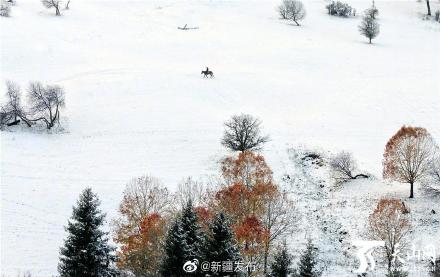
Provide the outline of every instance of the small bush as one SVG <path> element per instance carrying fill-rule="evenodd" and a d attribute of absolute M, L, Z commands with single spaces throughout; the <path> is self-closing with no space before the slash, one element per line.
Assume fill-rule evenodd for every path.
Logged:
<path fill-rule="evenodd" d="M 326 10 L 327 9 L 329 14 L 332 15 L 336 16 L 347 17 L 353 15 L 354 17 L 355 13 L 355 9 L 354 9 L 349 5 L 346 3 L 345 3 L 338 1 L 337 2 L 331 1 L 333 2 L 326 6 Z"/>
<path fill-rule="evenodd" d="M 10 13 L 11 7 L 10 9 L 10 4 L 3 0 L 2 0 L 0 4 L 0 16 L 7 17 L 11 16 L 10 15 Z"/>
<path fill-rule="evenodd" d="M 435 20 L 436 21 L 440 23 L 440 10 L 438 10 L 436 11 L 434 16 Z"/>

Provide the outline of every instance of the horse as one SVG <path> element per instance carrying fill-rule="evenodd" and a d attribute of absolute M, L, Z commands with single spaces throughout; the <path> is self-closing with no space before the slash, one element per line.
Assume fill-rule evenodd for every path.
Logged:
<path fill-rule="evenodd" d="M 214 77 L 214 76 L 213 72 L 208 69 L 208 67 L 205 69 L 207 70 L 201 71 L 201 74 L 205 75 L 203 77 L 205 78 L 209 76 L 212 78 Z"/>

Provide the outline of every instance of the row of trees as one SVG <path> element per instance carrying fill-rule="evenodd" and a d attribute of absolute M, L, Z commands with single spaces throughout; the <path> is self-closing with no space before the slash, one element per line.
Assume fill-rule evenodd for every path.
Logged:
<path fill-rule="evenodd" d="M 383 177 L 390 180 L 410 184 L 410 198 L 414 198 L 414 184 L 417 182 L 422 182 L 434 184 L 434 186 L 424 185 L 429 190 L 435 190 L 436 186 L 440 186 L 440 151 L 438 146 L 433 138 L 425 128 L 408 126 L 402 126 L 387 142 L 383 156 Z M 254 150 L 261 150 L 264 144 L 270 140 L 268 135 L 262 135 L 261 126 L 261 121 L 250 115 L 242 114 L 233 116 L 230 120 L 225 123 L 225 129 L 222 141 L 222 145 L 231 150 L 244 152 Z M 337 183 L 341 183 L 351 180 L 361 178 L 369 178 L 368 174 L 359 172 L 354 158 L 349 152 L 342 151 L 331 158 L 329 164 L 333 177 Z M 370 16 L 373 17 L 377 14 L 373 12 Z"/>
<path fill-rule="evenodd" d="M 42 5 L 48 9 L 54 9 L 55 11 L 55 15 L 57 16 L 61 16 L 61 12 L 60 11 L 63 1 L 59 0 L 41 0 Z M 0 16 L 7 17 L 11 16 L 10 15 L 11 7 L 15 2 L 12 0 L 1 0 L 0 5 Z M 65 5 L 64 8 L 68 11 L 69 7 L 71 1 L 69 0 L 68 0 Z"/>
<path fill-rule="evenodd" d="M 61 277 L 124 276 L 168 276 L 172 277 L 193 276 L 254 276 L 254 272 L 240 272 L 233 266 L 237 263 L 244 265 L 234 231 L 228 218 L 222 213 L 215 215 L 207 226 L 201 224 L 201 218 L 191 199 L 186 203 L 181 212 L 171 220 L 169 227 L 165 227 L 164 219 L 157 215 L 151 215 L 143 219 L 137 231 L 139 236 L 131 235 L 129 239 L 122 242 L 121 252 L 115 255 L 116 248 L 109 243 L 108 233 L 102 231 L 105 215 L 99 209 L 100 201 L 90 188 L 86 188 L 81 194 L 66 228 L 68 235 L 60 251 L 59 272 Z M 292 255 L 288 252 L 285 239 L 274 255 L 268 276 L 281 277 L 293 276 L 302 277 L 306 276 L 315 277 L 321 276 L 321 272 L 317 267 L 318 262 L 317 249 L 309 238 L 305 249 L 300 258 L 296 269 L 292 268 Z M 219 266 L 216 271 L 209 273 L 202 273 L 197 267 L 201 261 L 213 261 Z M 228 271 L 222 271 L 229 264 Z"/>
<path fill-rule="evenodd" d="M 208 189 L 190 179 L 185 182 L 175 194 L 171 194 L 157 179 L 146 176 L 133 179 L 127 186 L 119 210 L 120 217 L 114 222 L 114 240 L 121 246 L 115 257 L 112 253 L 114 249 L 107 244 L 106 233 L 98 230 L 104 219 L 97 207 L 99 202 L 90 190 L 86 188 L 74 209 L 73 216 L 66 229 L 69 234 L 61 251 L 59 270 L 62 276 L 114 276 L 117 272 L 112 263 L 117 260 L 118 274 L 131 274 L 135 276 L 190 276 L 183 266 L 189 261 L 228 262 L 254 266 L 245 268 L 243 274 L 250 276 L 263 275 L 280 276 L 277 272 L 292 272 L 290 255 L 286 254 L 286 249 L 280 252 L 275 250 L 283 246 L 284 237 L 293 232 L 299 218 L 293 203 L 282 189 L 273 182 L 272 173 L 262 156 L 250 151 L 239 152 L 238 157 L 227 157 L 222 162 L 222 182 L 214 189 Z M 319 276 L 316 266 L 316 250 L 310 242 L 298 266 L 299 272 L 309 272 Z M 211 272 L 213 276 L 240 276 L 240 272 Z M 202 276 L 201 270 L 191 275 Z"/>
<path fill-rule="evenodd" d="M 182 186 L 177 195 L 172 195 L 156 179 L 149 177 L 143 177 L 135 179 L 127 186 L 120 208 L 120 217 L 115 224 L 116 228 L 115 240 L 121 244 L 120 259 L 119 266 L 132 272 L 139 270 L 137 266 L 139 258 L 135 253 L 141 253 L 143 258 L 147 252 L 156 257 L 164 255 L 159 245 L 163 242 L 170 247 L 178 247 L 170 241 L 181 239 L 187 231 L 181 231 L 188 218 L 188 204 L 181 213 L 177 207 L 171 203 L 191 203 L 191 209 L 196 213 L 198 226 L 192 233 L 208 238 L 213 235 L 212 226 L 216 221 L 225 220 L 231 228 L 236 247 L 243 262 L 261 264 L 259 271 L 267 273 L 275 245 L 280 244 L 280 239 L 293 231 L 298 218 L 293 203 L 285 192 L 273 181 L 272 172 L 262 156 L 250 151 L 239 152 L 238 157 L 227 157 L 221 162 L 222 174 L 222 182 L 214 189 L 204 189 L 198 184 L 190 180 Z M 151 225 L 153 219 L 156 227 L 147 229 L 152 230 L 160 229 L 154 235 L 142 234 L 143 224 Z M 202 259 L 207 257 L 201 252 L 196 252 L 193 256 L 183 255 L 181 260 Z M 170 266 L 175 266 L 167 272 L 170 274 L 179 267 L 182 271 L 182 263 L 170 262 L 164 262 Z M 154 274 L 158 274 L 158 264 L 151 265 L 147 267 L 154 269 Z M 171 260 L 176 258 L 166 254 L 168 246 L 165 246 L 165 257 Z M 169 226 L 171 233 L 165 234 L 165 226 Z M 142 240 L 146 238 L 155 239 L 155 244 L 149 240 Z M 169 253 L 183 250 L 172 249 Z M 194 246 L 201 251 L 203 247 L 199 246 Z M 200 241 L 207 240 L 200 237 Z M 147 259 L 157 261 L 161 259 Z"/>
<path fill-rule="evenodd" d="M 306 15 L 306 11 L 302 2 L 298 0 L 284 0 L 280 6 L 278 6 L 277 10 L 281 18 L 287 20 L 292 20 L 298 26 L 300 26 L 299 21 L 303 20 Z M 373 1 L 373 6 L 365 11 L 361 22 L 359 26 L 359 30 L 361 34 L 369 39 L 370 45 L 372 41 L 379 33 L 380 27 L 377 21 L 376 17 L 378 13 L 378 9 L 374 5 Z M 333 2 L 326 6 L 330 15 L 337 15 L 346 17 L 350 15 L 355 15 L 355 10 L 350 7 L 349 5 L 338 1 L 339 2 Z"/>
<path fill-rule="evenodd" d="M 65 98 L 63 88 L 57 85 L 44 85 L 39 82 L 31 82 L 27 91 L 27 101 L 25 106 L 23 103 L 21 89 L 16 83 L 7 80 L 6 85 L 6 103 L 0 106 L 0 128 L 7 126 L 17 125 L 22 121 L 29 127 L 39 122 L 43 122 L 49 130 L 59 123 L 61 110 L 65 107 Z"/>
<path fill-rule="evenodd" d="M 287 193 L 273 181 L 272 172 L 261 155 L 250 150 L 261 149 L 269 137 L 261 134 L 261 121 L 249 115 L 242 114 L 234 117 L 225 123 L 225 131 L 222 141 L 223 145 L 234 151 L 239 151 L 238 155 L 227 157 L 221 161 L 221 180 L 219 184 L 208 187 L 189 178 L 180 185 L 178 191 L 173 194 L 156 178 L 145 176 L 134 179 L 127 184 L 119 210 L 119 216 L 114 222 L 113 237 L 120 247 L 117 253 L 108 243 L 107 233 L 98 230 L 104 218 L 97 208 L 99 202 L 89 188 L 83 192 L 66 230 L 70 233 L 61 252 L 59 270 L 62 276 L 177 276 L 202 275 L 200 268 L 202 261 L 216 263 L 216 272 L 212 266 L 208 268 L 210 276 L 239 276 L 238 271 L 222 272 L 223 266 L 219 262 L 239 262 L 243 265 L 254 264 L 256 269 L 244 268 L 246 275 L 293 276 L 319 276 L 316 248 L 309 242 L 296 269 L 292 269 L 292 256 L 288 253 L 285 238 L 294 232 L 299 216 Z M 368 234 L 371 239 L 385 241 L 383 253 L 390 276 L 401 276 L 401 264 L 393 258 L 403 249 L 411 226 L 408 215 L 409 211 L 402 201 L 394 199 L 381 199 L 368 220 Z M 384 156 L 384 171 L 397 174 L 403 172 L 396 169 L 400 164 L 404 169 L 415 168 L 420 170 L 431 163 L 431 151 L 426 151 L 426 146 L 435 147 L 427 131 L 422 128 L 405 126 L 388 142 Z M 351 156 L 346 151 L 334 156 L 331 167 L 347 180 L 368 176 L 358 173 Z M 415 173 L 406 176 L 421 176 Z"/>

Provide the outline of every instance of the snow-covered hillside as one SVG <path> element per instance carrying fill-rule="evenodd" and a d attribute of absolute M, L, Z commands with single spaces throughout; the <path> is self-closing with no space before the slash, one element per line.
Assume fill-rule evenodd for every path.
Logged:
<path fill-rule="evenodd" d="M 62 85 L 66 91 L 66 110 L 62 114 L 63 129 L 49 132 L 17 127 L 1 132 L 1 273 L 9 277 L 29 271 L 36 276 L 56 275 L 59 248 L 65 236 L 64 228 L 77 196 L 85 186 L 91 186 L 101 199 L 109 220 L 114 217 L 125 185 L 132 177 L 148 174 L 158 177 L 172 189 L 186 176 L 200 177 L 218 173 L 218 159 L 228 153 L 219 145 L 224 121 L 234 114 L 244 112 L 257 116 L 264 122 L 264 130 L 272 137 L 263 152 L 277 179 L 293 170 L 288 148 L 301 144 L 333 151 L 344 149 L 352 152 L 362 167 L 380 177 L 383 149 L 388 138 L 404 124 L 426 127 L 436 140 L 440 142 L 440 54 L 440 24 L 421 20 L 426 4 L 415 1 L 375 1 L 380 13 L 381 33 L 371 46 L 357 31 L 360 18 L 338 18 L 327 15 L 324 1 L 304 1 L 308 14 L 300 27 L 279 20 L 275 9 L 280 1 L 175 0 L 131 1 L 73 0 L 61 17 L 56 17 L 36 0 L 18 0 L 9 18 L 0 17 L 1 69 L 0 83 L 13 79 L 25 89 L 30 80 Z M 362 215 L 367 215 L 382 187 L 382 180 L 372 181 L 374 196 L 366 201 Z M 359 13 L 370 5 L 370 1 L 348 1 Z M 207 65 L 214 71 L 215 79 L 203 79 L 199 74 Z M 406 197 L 401 187 L 387 186 L 384 192 Z M 356 212 L 345 213 L 339 206 L 333 216 L 338 217 L 357 216 Z M 332 196 L 340 202 L 353 192 L 343 191 Z M 370 183 L 356 183 L 365 197 L 369 197 L 364 187 Z M 176 28 L 186 24 L 200 29 L 183 31 Z M 426 238 L 432 238 L 439 229 L 426 230 Z M 430 1 L 434 11 L 440 8 L 438 1 Z M 415 201 L 429 201 L 416 195 Z M 362 224 L 355 217 L 352 224 Z M 4 100 L 2 87 L 0 100 Z"/>

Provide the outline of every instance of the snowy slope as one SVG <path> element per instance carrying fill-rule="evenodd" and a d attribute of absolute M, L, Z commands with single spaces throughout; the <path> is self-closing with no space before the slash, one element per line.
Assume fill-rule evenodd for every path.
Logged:
<path fill-rule="evenodd" d="M 56 17 L 36 0 L 18 0 L 10 18 L 0 18 L 1 46 L 1 82 L 7 79 L 15 80 L 24 88 L 33 80 L 59 84 L 65 87 L 67 108 L 63 115 L 64 130 L 55 133 L 39 132 L 16 128 L 1 134 L 1 273 L 13 276 L 28 270 L 37 276 L 55 275 L 59 248 L 65 235 L 63 228 L 79 193 L 86 186 L 91 186 L 100 196 L 110 220 L 114 216 L 125 184 L 132 177 L 148 173 L 160 178 L 172 189 L 185 176 L 197 177 L 218 172 L 216 161 L 227 152 L 218 143 L 222 133 L 222 123 L 233 114 L 243 112 L 259 116 L 272 139 L 263 152 L 278 179 L 290 169 L 287 148 L 292 145 L 305 144 L 331 150 L 345 149 L 353 152 L 362 167 L 380 176 L 381 157 L 385 141 L 403 124 L 424 125 L 440 142 L 440 87 L 438 77 L 440 73 L 440 24 L 420 20 L 426 6 L 415 1 L 375 1 L 380 11 L 381 33 L 372 46 L 356 31 L 360 17 L 345 19 L 331 17 L 326 14 L 324 1 L 305 1 L 308 15 L 300 28 L 278 19 L 275 9 L 280 1 L 225 1 L 221 0 L 179 1 L 72 1 L 70 10 L 61 17 Z M 207 65 L 217 77 L 209 81 L 198 74 Z M 369 6 L 370 2 L 350 2 L 359 12 Z M 176 28 L 186 24 L 200 28 L 193 31 L 181 31 Z M 433 10 L 439 9 L 439 4 L 434 1 Z"/>
<path fill-rule="evenodd" d="M 440 214 L 438 213 L 440 198 L 425 194 L 422 189 L 417 189 L 415 199 L 408 199 L 409 188 L 408 184 L 397 184 L 378 180 L 373 176 L 369 179 L 358 179 L 336 186 L 331 178 L 328 163 L 331 153 L 324 151 L 311 151 L 300 147 L 289 150 L 289 169 L 283 179 L 283 183 L 297 204 L 297 213 L 302 215 L 302 219 L 297 226 L 296 234 L 291 237 L 289 241 L 296 259 L 298 259 L 301 252 L 296 249 L 303 249 L 307 238 L 311 238 L 319 249 L 320 265 L 324 271 L 322 276 L 356 276 L 355 271 L 360 264 L 356 256 L 357 249 L 352 242 L 356 240 L 368 240 L 368 233 L 365 227 L 368 226 L 368 218 L 381 198 L 401 199 L 410 211 L 411 230 L 408 236 L 409 248 L 400 252 L 400 257 L 405 260 L 405 267 L 409 272 L 409 276 L 428 276 L 429 250 L 432 245 L 437 252 L 440 247 Z M 386 270 L 379 253 L 374 253 L 373 257 L 378 261 L 374 272 L 370 272 L 368 276 L 385 276 Z M 407 256 L 413 249 L 422 253 L 419 259 Z M 316 153 L 321 157 L 317 159 L 309 158 L 309 153 Z M 437 213 L 431 213 L 434 208 Z"/>

